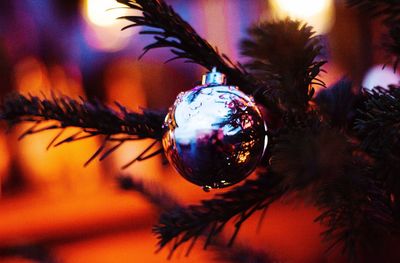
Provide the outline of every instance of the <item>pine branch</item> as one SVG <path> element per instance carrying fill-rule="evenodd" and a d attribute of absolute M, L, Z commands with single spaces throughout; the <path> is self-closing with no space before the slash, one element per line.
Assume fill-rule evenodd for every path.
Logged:
<path fill-rule="evenodd" d="M 367 94 L 367 100 L 365 103 L 365 110 L 359 112 L 355 125 L 355 129 L 361 141 L 361 148 L 367 152 L 370 156 L 374 158 L 374 170 L 376 179 L 383 181 L 388 192 L 392 195 L 395 211 L 400 220 L 400 180 L 398 173 L 400 166 L 400 88 L 392 85 L 389 90 L 378 88 Z"/>
<path fill-rule="evenodd" d="M 151 203 L 156 207 L 162 211 L 168 211 L 172 209 L 183 209 L 183 206 L 177 202 L 174 198 L 160 187 L 153 184 L 150 185 L 139 179 L 123 175 L 118 177 L 118 180 L 121 188 L 125 190 L 132 190 L 141 194 Z M 212 246 L 217 249 L 218 253 L 217 258 L 225 262 L 243 262 L 266 263 L 277 262 L 273 258 L 264 252 L 252 250 L 250 247 L 240 245 L 227 249 L 224 242 L 221 237 L 215 237 Z M 188 256 L 195 243 L 191 243 L 185 255 Z M 202 237 L 208 237 L 206 236 L 204 232 Z"/>
<path fill-rule="evenodd" d="M 309 115 L 310 118 L 299 122 L 286 130 L 282 130 L 275 140 L 270 161 L 272 172 L 283 178 L 281 185 L 290 192 L 296 193 L 304 199 L 312 203 L 323 212 L 316 220 L 326 226 L 327 230 L 322 233 L 323 237 L 329 244 L 329 250 L 337 246 L 341 246 L 350 259 L 354 259 L 358 255 L 365 252 L 365 246 L 373 246 L 374 242 L 378 240 L 382 241 L 386 234 L 393 229 L 394 221 L 389 197 L 385 188 L 374 179 L 370 169 L 370 164 L 361 158 L 357 147 L 343 130 L 332 127 Z"/>
<path fill-rule="evenodd" d="M 336 247 L 342 247 L 342 253 L 347 255 L 350 261 L 365 262 L 365 258 L 369 255 L 375 255 L 377 251 L 385 249 L 385 240 L 393 233 L 395 224 L 392 211 L 387 193 L 381 185 L 370 177 L 364 163 L 359 163 L 355 162 L 345 167 L 343 174 L 331 179 L 326 180 L 317 187 L 315 198 L 316 206 L 322 210 L 321 215 L 314 220 L 326 226 L 327 230 L 322 233 L 324 240 L 329 243 L 328 251 Z"/>
<path fill-rule="evenodd" d="M 180 208 L 167 212 L 161 216 L 159 223 L 154 229 L 159 238 L 159 248 L 161 249 L 172 242 L 172 253 L 180 246 L 185 243 L 190 241 L 195 242 L 200 235 L 207 234 L 207 240 L 204 246 L 206 248 L 215 236 L 219 234 L 230 220 L 235 219 L 235 230 L 230 240 L 228 246 L 232 245 L 242 224 L 252 215 L 257 211 L 263 210 L 267 209 L 270 204 L 278 199 L 284 194 L 285 190 L 279 186 L 279 179 L 274 177 L 272 173 L 259 174 L 259 179 L 246 181 L 242 186 L 238 186 L 229 192 L 217 195 L 215 199 L 202 201 L 201 205 L 191 206 L 187 208 Z"/>
<path fill-rule="evenodd" d="M 351 6 L 357 7 L 362 10 L 367 12 L 374 16 L 383 16 L 385 24 L 393 24 L 397 23 L 400 19 L 400 0 L 378 0 L 380 1 L 372 0 L 347 0 L 348 4 Z"/>
<path fill-rule="evenodd" d="M 368 152 L 377 157 L 382 156 L 382 157 L 399 144 L 400 132 L 400 89 L 393 85 L 388 91 L 382 88 L 378 88 L 369 93 L 366 94 L 367 98 L 365 105 L 365 110 L 359 112 L 358 118 L 355 123 L 355 129 L 362 139 L 362 143 L 361 147 Z"/>
<path fill-rule="evenodd" d="M 362 95 L 355 94 L 352 90 L 352 82 L 345 78 L 343 78 L 332 86 L 326 89 L 321 90 L 317 95 L 313 101 L 318 105 L 318 109 L 325 119 L 329 121 L 332 126 L 341 129 L 343 128 L 350 132 L 352 127 L 353 129 L 354 120 L 358 109 L 364 100 Z"/>
<path fill-rule="evenodd" d="M 29 95 L 15 94 L 6 98 L 0 108 L 1 119 L 6 121 L 12 125 L 23 122 L 38 122 L 54 120 L 59 122 L 58 128 L 73 127 L 79 127 L 90 133 L 107 135 L 124 134 L 134 136 L 134 138 L 147 138 L 160 139 L 162 135 L 162 125 L 165 114 L 157 112 L 146 111 L 142 114 L 131 112 L 118 103 L 119 112 L 118 112 L 103 104 L 97 101 L 89 102 L 82 99 L 78 101 L 65 96 L 56 97 L 54 96 L 50 99 Z"/>
<path fill-rule="evenodd" d="M 283 179 L 282 185 L 290 191 L 303 191 L 327 177 L 332 177 L 342 173 L 343 168 L 346 163 L 351 157 L 346 150 L 348 144 L 346 136 L 338 130 L 327 125 L 314 120 L 309 120 L 305 123 L 299 123 L 297 127 L 292 127 L 286 131 L 282 130 L 279 135 L 275 140 L 275 145 L 271 150 L 272 152 L 270 162 L 272 171 Z"/>
<path fill-rule="evenodd" d="M 264 23 L 254 26 L 249 29 L 250 38 L 242 41 L 242 54 L 251 57 L 252 61 L 245 65 L 258 79 L 262 80 L 271 91 L 270 93 L 275 96 L 279 103 L 286 111 L 290 109 L 306 109 L 309 101 L 312 97 L 314 93 L 313 85 L 325 86 L 322 80 L 318 78 L 321 68 L 326 62 L 317 59 L 321 54 L 322 47 L 318 39 L 314 34 L 311 27 L 303 25 L 299 22 L 287 20 L 270 23 Z"/>
<path fill-rule="evenodd" d="M 373 0 L 346 0 L 350 6 L 355 6 L 368 13 L 375 17 L 383 17 L 383 23 L 387 26 L 389 30 L 389 34 L 385 38 L 383 44 L 384 48 L 388 51 L 388 53 L 393 55 L 393 65 L 395 72 L 400 62 L 400 0 L 383 0 L 379 1 Z"/>
<path fill-rule="evenodd" d="M 142 12 L 142 16 L 125 16 L 120 18 L 134 23 L 123 28 L 124 29 L 138 26 L 150 28 L 141 31 L 140 34 L 149 35 L 154 36 L 154 42 L 144 47 L 144 52 L 142 56 L 150 50 L 158 48 L 170 48 L 171 52 L 174 56 L 166 62 L 178 59 L 184 59 L 186 62 L 198 64 L 210 70 L 215 66 L 220 71 L 226 74 L 230 83 L 237 85 L 245 92 L 249 94 L 253 94 L 258 102 L 265 103 L 267 97 L 258 91 L 263 87 L 239 64 L 234 64 L 225 54 L 221 54 L 215 49 L 205 40 L 198 35 L 195 30 L 174 11 L 172 7 L 168 5 L 162 0 L 116 0 L 132 9 L 137 10 Z"/>
<path fill-rule="evenodd" d="M 50 99 L 33 96 L 26 96 L 19 94 L 15 94 L 6 98 L 0 107 L 0 120 L 6 121 L 11 126 L 24 122 L 30 122 L 34 124 L 19 137 L 21 139 L 28 135 L 34 134 L 49 130 L 60 130 L 47 147 L 58 146 L 65 143 L 77 141 L 98 136 L 104 136 L 103 142 L 99 148 L 85 165 L 89 164 L 92 160 L 98 157 L 102 160 L 118 149 L 125 142 L 147 138 L 151 138 L 157 141 L 161 139 L 162 135 L 162 125 L 164 117 L 164 113 L 146 110 L 142 113 L 137 113 L 131 112 L 117 102 L 118 112 L 109 107 L 97 101 L 89 102 L 82 99 L 78 101 L 65 96 L 56 97 L 54 96 Z M 132 161 L 129 165 L 136 161 L 140 161 L 151 157 L 160 152 L 160 150 L 153 151 L 153 153 L 149 153 L 155 145 L 153 142 L 146 150 Z M 63 130 L 69 127 L 77 127 L 82 130 L 61 140 Z M 112 148 L 106 149 L 106 143 L 111 143 L 115 144 Z"/>

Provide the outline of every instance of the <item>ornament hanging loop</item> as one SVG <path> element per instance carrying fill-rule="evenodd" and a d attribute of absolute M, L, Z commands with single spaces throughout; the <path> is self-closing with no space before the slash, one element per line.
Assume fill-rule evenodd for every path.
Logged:
<path fill-rule="evenodd" d="M 202 85 L 207 86 L 212 86 L 225 85 L 227 81 L 226 80 L 226 75 L 217 71 L 216 67 L 213 67 L 212 71 L 207 73 L 208 74 L 203 75 L 202 80 Z"/>

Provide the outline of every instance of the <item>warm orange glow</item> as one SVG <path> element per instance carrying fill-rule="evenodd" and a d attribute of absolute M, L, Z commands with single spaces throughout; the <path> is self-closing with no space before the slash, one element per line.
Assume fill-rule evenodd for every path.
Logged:
<path fill-rule="evenodd" d="M 40 133 L 29 137 L 19 142 L 15 141 L 15 144 L 18 148 L 17 152 L 21 167 L 24 174 L 32 184 L 44 191 L 60 194 L 70 191 L 83 192 L 92 191 L 100 186 L 101 177 L 102 173 L 98 162 L 85 168 L 83 165 L 88 158 L 97 150 L 98 144 L 97 139 L 90 139 L 64 145 L 56 148 L 51 148 L 48 152 L 46 148 L 49 142 L 58 134 L 59 130 L 53 130 Z M 59 66 L 54 66 L 48 70 L 37 58 L 29 57 L 22 60 L 15 66 L 15 77 L 18 90 L 23 93 L 29 93 L 40 96 L 43 92 L 46 96 L 51 96 L 51 92 L 68 95 L 76 97 L 83 94 L 80 77 L 68 74 L 66 68 Z M 19 126 L 17 130 L 19 134 L 32 126 L 32 123 L 27 123 Z M 71 128 L 65 131 L 64 136 L 71 135 L 80 130 Z M 45 127 L 52 123 L 44 123 L 39 127 Z"/>
<path fill-rule="evenodd" d="M 56 255 L 63 259 L 63 263 L 76 263 L 99 262 L 128 262 L 163 263 L 169 262 L 178 263 L 201 263 L 224 262 L 217 259 L 216 253 L 210 249 L 205 251 L 200 244 L 195 246 L 190 255 L 186 257 L 184 247 L 178 250 L 172 260 L 167 260 L 168 252 L 168 248 L 157 254 L 154 253 L 155 249 L 154 243 L 155 239 L 149 231 L 142 230 L 128 232 L 115 234 L 111 236 L 104 236 L 95 240 L 86 240 L 70 244 L 66 244 L 57 248 Z"/>
<path fill-rule="evenodd" d="M 144 81 L 144 76 L 145 72 L 142 71 L 142 67 L 137 61 L 130 59 L 118 59 L 110 63 L 105 74 L 105 81 L 107 100 L 111 104 L 117 101 L 123 105 L 133 110 L 137 110 L 147 106 L 146 93 L 145 95 L 146 84 Z"/>
<path fill-rule="evenodd" d="M 323 262 L 324 256 L 323 252 L 324 250 L 320 235 L 324 228 L 313 221 L 319 214 L 318 210 L 311 206 L 305 205 L 298 199 L 298 203 L 294 204 L 289 202 L 285 204 L 285 201 L 279 201 L 273 204 L 269 207 L 262 223 L 259 226 L 260 213 L 257 213 L 246 221 L 240 231 L 236 244 L 249 244 L 256 252 L 257 250 L 266 251 L 270 255 L 278 257 L 278 262 L 294 262 L 298 263 Z M 234 224 L 229 224 L 225 235 L 229 238 L 229 234 L 234 231 Z"/>
<path fill-rule="evenodd" d="M 143 82 L 143 76 L 144 72 L 136 66 L 139 64 L 126 59 L 121 60 L 117 60 L 112 63 L 107 71 L 105 80 L 107 99 L 110 105 L 111 104 L 116 101 L 133 111 L 139 111 L 147 106 L 145 90 L 146 87 Z M 129 162 L 142 153 L 154 140 L 142 140 L 133 142 L 126 143 L 117 151 L 113 155 L 113 163 L 114 169 L 118 171 L 124 165 Z M 137 162 L 127 168 L 124 172 L 129 172 L 136 176 L 142 176 L 147 180 L 156 178 L 162 171 L 160 156 L 140 162 Z M 160 143 L 151 150 L 156 150 L 161 147 Z"/>
<path fill-rule="evenodd" d="M 117 230 L 126 228 L 131 229 L 137 226 L 146 225 L 150 224 L 156 220 L 156 216 L 149 205 L 143 202 L 139 196 L 128 192 L 120 192 L 108 189 L 102 189 L 94 193 L 82 195 L 66 194 L 62 196 L 53 197 L 42 193 L 34 195 L 26 195 L 13 199 L 6 203 L 0 203 L 0 211 L 2 211 L 2 219 L 0 222 L 0 247 L 5 248 L 32 243 L 37 243 L 46 242 L 50 240 L 61 240 L 93 234 L 97 232 L 101 232 L 106 233 L 113 229 Z"/>
<path fill-rule="evenodd" d="M 59 65 L 55 65 L 49 69 L 49 82 L 51 83 L 51 87 L 57 91 L 65 95 L 71 96 L 76 98 L 78 96 L 83 96 L 83 88 L 81 82 L 82 81 L 80 72 L 78 68 L 71 67 L 67 69 L 67 68 Z"/>
<path fill-rule="evenodd" d="M 15 73 L 16 87 L 18 91 L 24 93 L 38 91 L 45 92 L 49 91 L 50 84 L 48 78 L 47 79 L 48 74 L 47 70 L 43 64 L 37 58 L 33 57 L 27 57 L 22 59 L 19 63 L 15 65 Z"/>
<path fill-rule="evenodd" d="M 68 69 L 61 65 L 55 65 L 49 68 L 47 68 L 37 57 L 27 57 L 20 60 L 15 66 L 15 77 L 16 87 L 18 91 L 25 94 L 30 93 L 33 95 L 39 95 L 44 94 L 49 97 L 53 91 L 57 96 L 57 92 L 62 94 L 76 97 L 82 95 L 83 95 L 79 69 L 71 67 Z"/>
<path fill-rule="evenodd" d="M 72 143 L 67 143 L 59 147 L 53 148 L 47 151 L 46 148 L 49 142 L 57 135 L 59 131 L 49 131 L 33 135 L 17 143 L 19 150 L 19 157 L 23 171 L 37 187 L 40 187 L 44 191 L 56 194 L 61 194 L 74 192 L 78 193 L 82 193 L 94 191 L 101 186 L 102 175 L 101 168 L 97 160 L 87 167 L 82 167 L 86 160 L 97 150 L 98 142 L 96 139 L 88 139 Z M 75 133 L 79 130 L 70 128 L 63 135 L 67 136 Z M 31 124 L 20 125 L 20 132 L 30 127 Z"/>
<path fill-rule="evenodd" d="M 12 257 L 2 258 L 2 263 L 34 263 L 34 261 L 32 260 L 26 259 L 21 257 L 15 256 L 16 257 Z"/>
<path fill-rule="evenodd" d="M 10 160 L 10 153 L 7 144 L 7 139 L 4 134 L 5 133 L 0 133 L 0 199 L 2 195 L 2 185 L 4 181 L 7 176 L 9 170 Z"/>

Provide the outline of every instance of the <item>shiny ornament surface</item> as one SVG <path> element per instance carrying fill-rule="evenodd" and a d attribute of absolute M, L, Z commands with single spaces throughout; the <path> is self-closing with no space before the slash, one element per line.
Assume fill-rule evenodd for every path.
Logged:
<path fill-rule="evenodd" d="M 225 86 L 225 75 L 214 70 L 203 77 L 203 85 L 186 92 L 179 94 L 174 104 L 166 117 L 164 127 L 165 131 L 162 142 L 167 158 L 177 171 L 190 182 L 202 186 L 205 190 L 230 186 L 246 178 L 256 167 L 263 154 L 267 143 L 266 128 L 263 118 L 253 99 L 242 92 L 236 86 Z"/>

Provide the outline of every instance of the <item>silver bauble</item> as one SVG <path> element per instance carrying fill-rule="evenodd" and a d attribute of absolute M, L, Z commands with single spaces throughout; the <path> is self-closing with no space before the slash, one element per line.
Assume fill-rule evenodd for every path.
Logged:
<path fill-rule="evenodd" d="M 165 129 L 162 142 L 167 159 L 182 176 L 194 184 L 202 186 L 206 190 L 230 186 L 244 179 L 255 169 L 261 158 L 267 144 L 266 127 L 260 111 L 255 104 L 253 99 L 242 92 L 236 86 L 225 86 L 225 75 L 214 70 L 203 77 L 203 84 L 189 91 L 180 93 L 165 119 L 164 128 Z"/>

